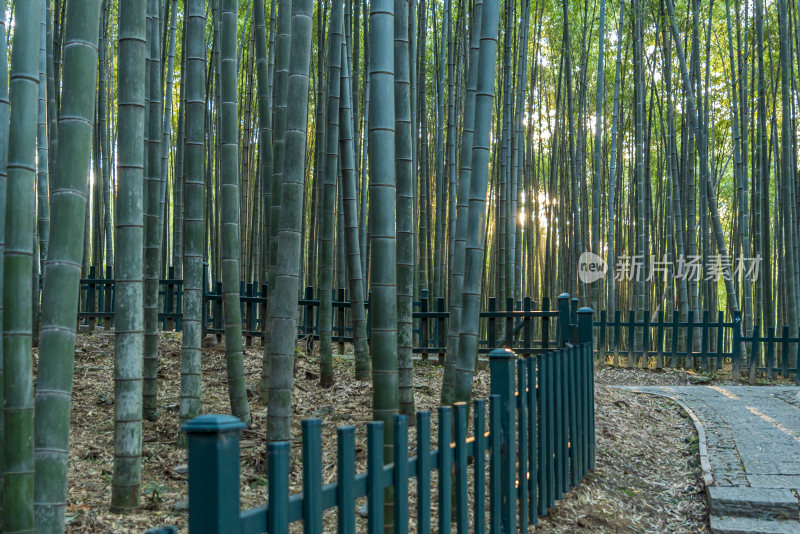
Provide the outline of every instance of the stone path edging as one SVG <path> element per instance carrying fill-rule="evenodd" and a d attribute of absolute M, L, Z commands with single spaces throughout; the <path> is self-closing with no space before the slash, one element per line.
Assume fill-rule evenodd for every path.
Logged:
<path fill-rule="evenodd" d="M 675 401 L 691 418 L 698 435 L 698 446 L 711 532 L 717 534 L 800 534 L 800 509 L 797 504 L 800 493 L 800 431 L 800 389 L 795 386 L 610 386 L 620 390 L 650 394 Z"/>
<path fill-rule="evenodd" d="M 698 442 L 699 454 L 706 494 L 708 498 L 709 487 L 714 485 L 713 476 L 709 459 L 705 430 L 703 424 L 695 414 L 692 409 L 681 400 L 669 395 L 664 392 L 644 391 L 637 389 L 636 386 L 612 386 L 616 388 L 628 391 L 633 391 L 642 394 L 648 394 L 665 398 L 672 400 L 682 408 L 688 415 L 691 419 L 698 435 Z"/>

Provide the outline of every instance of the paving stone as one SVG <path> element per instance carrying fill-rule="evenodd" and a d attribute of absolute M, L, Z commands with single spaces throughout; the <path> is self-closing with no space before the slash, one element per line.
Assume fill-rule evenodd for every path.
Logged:
<path fill-rule="evenodd" d="M 792 489 L 800 491 L 800 475 L 768 475 L 754 474 L 746 476 L 751 486 L 767 488 L 779 488 Z"/>
<path fill-rule="evenodd" d="M 722 517 L 712 516 L 710 520 L 711 533 L 716 534 L 800 534 L 800 521 L 783 520 L 758 519 L 742 517 Z"/>
<path fill-rule="evenodd" d="M 794 494 L 789 489 L 780 489 L 745 487 L 723 487 L 713 486 L 708 488 L 708 495 L 710 503 L 710 514 L 718 516 L 737 516 L 759 518 L 782 519 L 800 519 L 800 506 Z"/>

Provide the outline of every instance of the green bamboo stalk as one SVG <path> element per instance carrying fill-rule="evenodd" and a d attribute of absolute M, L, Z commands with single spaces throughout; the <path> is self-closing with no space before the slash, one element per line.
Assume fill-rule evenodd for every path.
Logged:
<path fill-rule="evenodd" d="M 351 81 L 347 59 L 346 44 L 342 42 L 342 70 L 340 94 L 341 98 L 340 109 L 340 135 L 341 187 L 342 191 L 347 269 L 349 280 L 355 368 L 355 376 L 357 380 L 369 380 L 371 367 L 366 334 L 366 320 L 364 288 L 358 220 L 359 211 L 356 195 L 356 178 L 351 97 Z"/>
<path fill-rule="evenodd" d="M 149 57 L 148 68 L 149 92 L 146 128 L 147 158 L 144 189 L 145 193 L 144 276 L 144 306 L 145 324 L 143 381 L 143 417 L 151 421 L 157 420 L 158 415 L 157 383 L 158 379 L 158 283 L 160 276 L 162 227 L 160 209 L 162 193 L 161 157 L 162 115 L 161 44 L 159 37 L 160 17 L 159 0 L 148 0 L 148 39 Z"/>
<path fill-rule="evenodd" d="M 48 182 L 47 98 L 46 53 L 46 9 L 42 9 L 42 14 L 40 38 L 40 62 L 38 91 L 37 150 L 37 169 L 36 192 L 37 201 L 36 214 L 36 223 L 34 231 L 32 282 L 32 343 L 35 348 L 39 343 L 40 321 L 40 277 L 43 272 L 43 262 L 45 261 L 49 236 L 50 216 Z"/>
<path fill-rule="evenodd" d="M 794 185 L 796 178 L 795 174 L 794 155 L 795 148 L 793 144 L 792 134 L 793 128 L 791 110 L 792 90 L 790 86 L 790 32 L 787 11 L 786 0 L 779 0 L 778 4 L 780 48 L 781 96 L 781 170 L 780 174 L 782 190 L 781 199 L 786 205 L 783 220 L 784 239 L 787 244 L 784 250 L 786 268 L 785 279 L 788 296 L 787 301 L 787 322 L 790 328 L 790 335 L 794 336 L 797 331 L 798 312 L 797 297 L 797 277 L 798 271 L 795 264 L 795 248 L 792 244 L 797 232 L 796 223 L 796 211 L 793 207 Z"/>
<path fill-rule="evenodd" d="M 177 130 L 173 177 L 174 202 L 173 207 L 173 235 L 172 264 L 175 270 L 175 277 L 183 280 L 184 230 L 184 197 L 186 137 L 185 128 L 186 100 L 186 83 L 181 83 L 179 94 L 179 99 L 177 123 Z M 186 69 L 186 23 L 184 23 L 181 47 L 181 75 L 185 77 Z M 188 1 L 184 6 L 184 20 L 188 20 Z M 202 88 L 203 79 L 200 83 Z"/>
<path fill-rule="evenodd" d="M 259 150 L 260 156 L 259 169 L 262 191 L 263 219 L 264 223 L 262 244 L 263 248 L 264 280 L 268 279 L 269 263 L 268 255 L 270 235 L 270 214 L 272 198 L 273 145 L 272 140 L 272 110 L 269 66 L 265 25 L 264 0 L 254 0 L 254 21 L 256 32 L 256 60 L 258 91 L 258 106 L 260 129 L 260 141 Z M 271 37 L 274 38 L 275 0 L 273 0 L 271 10 Z M 266 385 L 262 380 L 261 400 L 266 401 Z M 264 331 L 268 330 L 267 321 L 264 317 Z M 274 53 L 274 46 L 270 46 L 269 54 Z M 267 352 L 263 355 L 266 364 Z"/>
<path fill-rule="evenodd" d="M 57 116 L 55 79 L 53 21 L 53 14 L 50 2 L 46 2 L 47 16 L 47 95 L 48 98 L 49 144 L 48 156 L 49 158 L 49 168 L 54 168 L 57 149 Z M 60 0 L 55 0 L 56 8 Z"/>
<path fill-rule="evenodd" d="M 206 67 L 206 0 L 190 0 L 185 4 L 186 16 L 184 29 L 186 33 L 185 44 L 185 130 L 186 134 L 185 149 L 185 167 L 186 173 L 184 185 L 185 211 L 183 262 L 183 294 L 181 384 L 180 422 L 185 423 L 200 414 L 202 389 L 201 376 L 202 308 L 205 208 L 204 198 L 205 152 L 204 138 L 205 112 L 204 78 Z"/>
<path fill-rule="evenodd" d="M 474 138 L 476 93 L 478 77 L 479 50 L 480 44 L 483 0 L 476 0 L 472 16 L 470 53 L 461 147 L 457 197 L 457 213 L 454 244 L 451 263 L 447 349 L 442 384 L 441 402 L 445 405 L 452 405 L 455 401 L 455 381 L 459 342 L 462 320 L 462 305 L 465 262 L 465 248 L 469 232 L 468 221 L 469 207 L 468 200 L 472 171 L 472 151 Z"/>
<path fill-rule="evenodd" d="M 407 415 L 412 419 L 415 413 L 413 365 L 412 361 L 413 333 L 412 313 L 413 309 L 414 269 L 414 241 L 412 147 L 413 139 L 411 127 L 410 100 L 410 75 L 408 25 L 409 4 L 408 0 L 394 0 L 394 54 L 395 76 L 394 80 L 395 134 L 395 170 L 397 181 L 396 210 L 397 254 L 397 348 L 400 413 Z"/>
<path fill-rule="evenodd" d="M 284 172 L 285 146 L 286 112 L 288 97 L 288 74 L 290 53 L 292 0 L 279 0 L 278 5 L 275 70 L 275 82 L 273 108 L 273 136 L 272 141 L 273 165 L 270 190 L 268 264 L 268 311 L 263 346 L 263 359 L 260 391 L 262 403 L 268 400 L 271 369 L 271 321 L 273 310 L 276 270 L 278 229 L 281 217 L 281 187 Z"/>
<path fill-rule="evenodd" d="M 441 24 L 441 35 L 439 35 L 439 42 L 440 48 L 436 64 L 439 69 L 436 78 L 436 121 L 435 148 L 435 206 L 433 258 L 433 277 L 431 281 L 432 295 L 436 297 L 444 296 L 443 282 L 444 278 L 442 273 L 444 265 L 444 236 L 446 207 L 444 202 L 446 191 L 444 152 L 445 118 L 446 109 L 445 105 L 447 50 L 448 39 L 446 38 L 450 30 L 451 6 L 452 0 L 445 0 Z"/>
<path fill-rule="evenodd" d="M 8 90 L 8 47 L 0 47 L 0 139 L 8 139 L 9 129 L 10 104 Z M 0 204 L 5 210 L 6 200 L 8 148 L 8 142 L 0 142 Z M 4 413 L 0 408 L 0 496 L 4 490 L 4 464 L 5 436 Z M 6 1 L 2 0 L 0 18 L 0 43 L 6 42 Z M 4 401 L 4 368 L 2 343 L 0 343 L 0 406 Z M 0 254 L 4 254 L 5 242 L 5 217 L 0 217 Z M 3 281 L 3 269 L 4 261 L 0 261 L 0 294 L 2 293 Z M 2 329 L 3 319 L 3 301 L 0 297 L 0 330 Z M 3 499 L 0 497 L 0 527 L 3 523 Z"/>
<path fill-rule="evenodd" d="M 522 22 L 519 49 L 517 53 L 517 86 L 516 86 L 512 156 L 511 201 L 511 215 L 508 219 L 509 249 L 509 278 L 513 292 L 508 295 L 517 301 L 520 297 L 523 283 L 522 270 L 522 232 L 525 225 L 529 225 L 530 218 L 523 225 L 518 224 L 522 198 L 524 175 L 521 174 L 524 157 L 524 136 L 523 121 L 525 100 L 528 84 L 527 69 L 528 59 L 527 59 L 530 19 L 530 0 L 524 0 L 522 10 Z"/>
<path fill-rule="evenodd" d="M 118 94 L 118 149 L 117 153 L 118 179 L 115 206 L 115 235 L 116 249 L 114 269 L 116 279 L 115 326 L 115 341 L 114 468 L 110 509 L 121 512 L 128 511 L 138 506 L 141 479 L 143 346 L 143 197 L 146 43 L 146 0 L 132 0 L 120 4 L 119 19 Z"/>
<path fill-rule="evenodd" d="M 290 439 L 291 402 L 296 334 L 299 271 L 302 251 L 301 234 L 305 166 L 306 136 L 308 109 L 309 71 L 311 50 L 312 0 L 295 0 L 292 5 L 291 42 L 287 88 L 292 97 L 287 103 L 286 118 L 286 155 L 281 192 L 281 218 L 278 238 L 276 283 L 274 287 L 271 323 L 271 361 L 267 429 L 267 440 L 274 441 Z"/>
<path fill-rule="evenodd" d="M 238 0 L 222 0 L 220 15 L 220 69 L 219 76 L 221 89 L 220 130 L 221 211 L 222 273 L 226 360 L 229 395 L 232 413 L 247 424 L 250 418 L 244 371 L 242 329 L 240 302 L 239 181 L 237 87 L 236 42 L 237 32 Z"/>
<path fill-rule="evenodd" d="M 169 44 L 167 53 L 165 98 L 163 109 L 161 152 L 161 166 L 159 212 L 160 227 L 165 230 L 162 235 L 161 260 L 164 264 L 169 265 L 169 256 L 166 252 L 168 241 L 166 227 L 169 220 L 167 216 L 168 210 L 168 204 L 166 196 L 169 170 L 170 139 L 172 131 L 172 116 L 174 67 L 177 27 L 177 0 L 172 0 L 172 5 L 169 11 L 170 15 L 169 32 Z M 173 177 L 175 187 L 180 182 L 178 174 Z M 177 211 L 177 191 L 174 207 Z M 162 271 L 165 276 L 168 272 L 165 267 Z M 180 145 L 180 138 L 175 142 Z"/>
<path fill-rule="evenodd" d="M 369 163 L 370 279 L 371 352 L 373 361 L 373 419 L 385 422 L 384 458 L 392 459 L 392 417 L 398 412 L 397 289 L 395 220 L 395 107 L 391 105 L 372 105 L 369 112 Z M 369 73 L 372 98 L 375 102 L 386 103 L 395 102 L 394 74 L 395 70 L 394 51 L 394 0 L 373 0 L 370 6 L 369 59 Z"/>
<path fill-rule="evenodd" d="M 475 110 L 475 131 L 472 151 L 468 222 L 470 230 L 465 247 L 465 268 L 462 307 L 462 325 L 459 339 L 458 356 L 456 367 L 455 392 L 455 401 L 467 401 L 471 399 L 473 377 L 478 346 L 479 320 L 484 253 L 486 246 L 484 234 L 485 222 L 485 210 L 489 169 L 491 122 L 495 92 L 495 68 L 500 5 L 498 0 L 485 0 L 482 12 L 481 32 Z"/>
<path fill-rule="evenodd" d="M 49 170 L 48 145 L 47 86 L 47 40 L 46 23 L 47 9 L 42 12 L 42 25 L 40 41 L 39 98 L 38 107 L 37 142 L 37 232 L 39 243 L 40 268 L 43 272 L 49 246 L 50 224 L 49 190 L 48 181 Z M 34 283 L 34 322 L 38 311 L 38 283 Z"/>
<path fill-rule="evenodd" d="M 264 12 L 264 0 L 254 0 L 254 21 L 256 25 L 256 41 L 259 119 L 260 127 L 260 140 L 259 151 L 260 155 L 259 168 L 261 182 L 262 204 L 262 222 L 261 257 L 262 269 L 260 275 L 264 281 L 268 281 L 268 258 L 270 231 L 271 188 L 273 163 L 272 102 L 272 78 L 275 49 L 276 0 L 271 0 L 269 42 L 268 46 L 265 33 L 265 16 L 258 14 Z M 267 321 L 264 321 L 264 329 L 267 330 Z"/>
<path fill-rule="evenodd" d="M 100 66 L 98 74 L 98 128 L 100 132 L 101 164 L 103 182 L 102 187 L 103 198 L 102 202 L 104 210 L 103 217 L 105 240 L 105 266 L 113 266 L 113 233 L 111 215 L 111 192 L 113 188 L 109 154 L 110 150 L 107 120 L 108 105 L 107 100 L 107 93 L 106 70 L 109 64 L 106 56 L 108 25 L 110 14 L 110 0 L 103 0 L 102 5 L 101 28 L 99 36 L 98 59 Z"/>
<path fill-rule="evenodd" d="M 34 476 L 33 434 L 34 426 L 32 335 L 32 290 L 33 228 L 35 209 L 35 152 L 41 18 L 44 1 L 16 2 L 14 33 L 9 89 L 11 115 L 8 134 L 7 197 L 14 200 L 5 206 L 4 292 L 3 339 L 4 372 L 3 377 L 5 435 L 4 440 L 3 530 L 7 532 L 34 532 L 33 492 Z"/>
<path fill-rule="evenodd" d="M 500 131 L 499 174 L 497 182 L 497 197 L 499 201 L 496 211 L 495 232 L 497 237 L 496 276 L 491 278 L 497 280 L 497 296 L 501 303 L 505 303 L 507 297 L 512 295 L 512 283 L 509 277 L 510 264 L 509 259 L 509 230 L 511 174 L 511 152 L 512 94 L 511 51 L 513 38 L 512 13 L 514 9 L 515 0 L 505 0 L 503 9 L 504 27 L 502 70 L 502 118 L 497 126 Z M 505 324 L 500 325 L 501 338 L 504 336 Z"/>
<path fill-rule="evenodd" d="M 320 302 L 319 317 L 320 385 L 325 388 L 333 385 L 332 330 L 332 300 L 333 278 L 335 208 L 336 198 L 336 187 L 339 160 L 338 151 L 340 121 L 339 117 L 341 74 L 341 52 L 343 28 L 343 8 L 341 0 L 333 0 L 331 10 L 331 28 L 328 42 L 327 113 L 326 142 L 326 160 L 323 170 L 322 209 L 319 278 L 319 298 Z"/>
<path fill-rule="evenodd" d="M 568 154 L 571 183 L 570 187 L 572 216 L 571 234 L 573 259 L 577 259 L 583 251 L 579 194 L 578 158 L 575 146 L 575 117 L 573 101 L 571 45 L 568 11 L 568 0 L 562 0 L 563 14 L 563 52 L 564 60 L 563 69 L 566 81 L 565 89 L 567 100 L 568 134 L 569 141 Z M 575 276 L 570 276 L 568 286 L 574 295 L 577 289 Z"/>
<path fill-rule="evenodd" d="M 594 178 L 592 184 L 592 251 L 596 254 L 600 254 L 600 226 L 602 165 L 601 167 L 603 110 L 604 92 L 604 62 L 605 28 L 605 0 L 600 0 L 599 28 L 598 37 L 598 55 L 596 91 L 594 155 Z M 599 296 L 600 283 L 595 283 L 592 287 L 592 306 L 597 307 L 600 301 Z"/>
<path fill-rule="evenodd" d="M 35 406 L 35 511 L 37 532 L 63 532 L 67 499 L 67 475 L 69 444 L 70 408 L 74 362 L 75 332 L 79 299 L 79 286 L 83 235 L 82 228 L 87 207 L 88 181 L 95 111 L 99 26 L 101 0 L 92 0 L 85 2 L 69 2 L 67 9 L 63 62 L 61 112 L 58 127 L 62 136 L 52 180 L 52 194 L 50 200 L 53 221 L 52 234 L 53 241 L 44 268 L 44 289 L 42 299 L 42 319 Z"/>
<path fill-rule="evenodd" d="M 620 82 L 620 75 L 622 63 L 622 58 L 624 19 L 624 0 L 620 0 L 620 14 L 617 35 L 617 50 L 615 68 L 614 98 L 612 116 L 612 130 L 610 152 L 608 207 L 607 247 L 607 263 L 609 267 L 609 272 L 614 273 L 615 266 L 616 208 L 615 210 L 616 190 L 617 137 L 619 118 Z M 616 310 L 616 292 L 614 276 L 608 276 L 607 301 L 609 310 Z"/>
<path fill-rule="evenodd" d="M 646 246 L 646 212 L 645 207 L 646 197 L 644 157 L 645 147 L 644 114 L 645 88 L 643 58 L 644 39 L 641 20 L 643 16 L 641 0 L 633 0 L 632 6 L 634 21 L 633 53 L 634 57 L 635 131 L 635 167 L 637 218 L 636 228 L 637 236 L 635 252 L 646 257 L 648 253 Z M 644 273 L 635 280 L 635 307 L 639 310 L 645 310 L 646 295 L 645 282 L 646 275 Z"/>

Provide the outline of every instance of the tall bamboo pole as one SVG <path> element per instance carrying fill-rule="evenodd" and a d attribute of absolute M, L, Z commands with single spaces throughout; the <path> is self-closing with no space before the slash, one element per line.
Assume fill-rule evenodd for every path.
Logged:
<path fill-rule="evenodd" d="M 325 134 L 327 138 L 325 142 L 326 161 L 323 169 L 321 234 L 319 276 L 319 295 L 320 305 L 319 316 L 320 386 L 327 387 L 333 384 L 332 335 L 332 300 L 334 249 L 334 236 L 336 193 L 336 188 L 339 166 L 339 130 L 340 124 L 341 46 L 343 34 L 343 8 L 341 0 L 333 0 L 331 10 L 331 28 L 328 41 L 328 63 L 326 125 Z M 340 234 L 338 239 L 345 237 Z"/>
<path fill-rule="evenodd" d="M 116 279 L 115 338 L 114 468 L 112 485 L 111 508 L 116 511 L 128 511 L 138 506 L 141 479 L 143 343 L 143 192 L 146 44 L 146 0 L 134 0 L 120 4 L 119 19 L 118 98 L 118 120 L 119 128 L 117 158 L 118 180 L 115 207 L 115 235 L 116 249 L 114 270 Z"/>
<path fill-rule="evenodd" d="M 9 131 L 10 104 L 8 90 L 8 76 L 7 47 L 0 47 L 0 139 L 7 139 Z M 0 204 L 5 210 L 6 200 L 8 148 L 8 143 L 0 141 Z M 4 468 L 5 430 L 3 409 L 0 409 L 0 494 L 4 488 Z M 2 11 L 0 15 L 0 43 L 6 42 L 6 2 L 3 0 L 0 4 Z M 0 343 L 0 403 L 4 402 L 4 368 L 2 343 Z M 0 253 L 4 253 L 5 243 L 5 217 L 0 217 Z M 3 283 L 3 271 L 4 261 L 0 261 L 0 293 L 2 293 Z M 2 298 L 0 298 L 0 329 L 2 329 L 4 308 Z M 2 525 L 3 517 L 3 499 L 0 497 L 0 525 Z"/>
<path fill-rule="evenodd" d="M 67 9 L 63 63 L 61 109 L 58 127 L 62 136 L 52 180 L 52 244 L 45 263 L 41 331 L 35 403 L 35 500 L 36 532 L 64 532 L 67 500 L 67 476 L 72 384 L 83 237 L 82 228 L 87 208 L 89 168 L 95 113 L 99 26 L 101 0 L 91 0 L 83 3 L 70 2 Z"/>
<path fill-rule="evenodd" d="M 186 156 L 185 167 L 186 173 L 184 185 L 185 226 L 183 256 L 183 314 L 181 324 L 182 332 L 180 422 L 184 423 L 199 415 L 201 408 L 201 370 L 202 308 L 205 208 L 204 197 L 204 154 L 205 150 L 203 130 L 205 125 L 204 81 L 206 66 L 206 13 L 205 0 L 189 0 L 186 5 L 185 35 L 185 71 L 183 78 L 185 85 L 185 152 Z"/>
<path fill-rule="evenodd" d="M 7 198 L 14 199 L 5 205 L 5 237 L 3 287 L 3 354 L 4 366 L 3 381 L 5 434 L 2 466 L 4 470 L 3 493 L 3 530 L 9 532 L 34 532 L 33 489 L 34 455 L 33 450 L 34 419 L 32 337 L 32 274 L 35 202 L 35 152 L 41 18 L 44 1 L 35 1 L 15 3 L 15 34 L 9 83 L 10 118 L 8 139 L 7 184 Z"/>
<path fill-rule="evenodd" d="M 290 439 L 291 405 L 295 346 L 296 342 L 297 305 L 302 246 L 301 242 L 302 204 L 304 185 L 310 61 L 311 50 L 312 0 L 294 0 L 292 8 L 290 57 L 287 84 L 288 93 L 292 96 L 287 105 L 286 116 L 286 155 L 281 191 L 281 218 L 278 236 L 276 281 L 273 296 L 274 301 L 271 318 L 271 360 L 267 425 L 267 438 L 270 442 Z"/>
<path fill-rule="evenodd" d="M 358 222 L 358 207 L 356 185 L 356 175 L 354 149 L 351 95 L 351 80 L 347 61 L 346 44 L 342 43 L 342 61 L 340 121 L 340 142 L 341 180 L 340 184 L 345 224 L 345 240 L 353 332 L 353 340 L 355 367 L 355 376 L 357 380 L 369 380 L 371 367 L 366 334 L 365 289 L 362 270 L 360 236 Z"/>
<path fill-rule="evenodd" d="M 459 338 L 458 357 L 456 366 L 455 401 L 469 401 L 471 397 L 473 376 L 478 345 L 479 318 L 484 254 L 486 247 L 484 234 L 485 222 L 485 209 L 489 171 L 491 118 L 494 101 L 495 71 L 499 17 L 499 0 L 485 0 L 483 5 L 475 109 L 475 131 L 471 165 L 472 170 L 469 194 L 468 224 L 471 229 L 465 245 L 465 268 L 462 307 L 462 326 Z"/>
<path fill-rule="evenodd" d="M 222 274 L 226 359 L 228 390 L 232 414 L 246 423 L 251 422 L 244 373 L 242 327 L 240 303 L 239 178 L 239 147 L 236 76 L 237 70 L 236 49 L 238 0 L 222 0 L 220 14 L 220 87 L 221 91 L 220 126 L 220 139 L 221 197 L 220 201 L 222 223 L 220 239 L 222 243 Z"/>
<path fill-rule="evenodd" d="M 160 18 L 160 0 L 148 0 L 148 75 L 149 84 L 146 125 L 147 136 L 146 141 L 147 148 L 145 182 L 145 208 L 144 217 L 145 229 L 144 256 L 145 282 L 144 303 L 145 325 L 143 384 L 143 417 L 154 422 L 158 414 L 157 388 L 158 378 L 158 296 L 161 258 L 161 244 L 162 230 L 160 209 L 162 192 L 161 157 L 162 117 L 161 43 L 159 38 Z"/>

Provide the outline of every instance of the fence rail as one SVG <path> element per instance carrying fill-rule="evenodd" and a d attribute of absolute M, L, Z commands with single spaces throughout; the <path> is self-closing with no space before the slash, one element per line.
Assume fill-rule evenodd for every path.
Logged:
<path fill-rule="evenodd" d="M 334 482 L 322 485 L 321 444 L 321 419 L 309 419 L 302 422 L 302 492 L 290 495 L 290 442 L 267 444 L 268 497 L 265 505 L 241 512 L 239 496 L 239 463 L 241 422 L 228 415 L 203 415 L 189 422 L 184 428 L 188 437 L 189 479 L 189 530 L 193 533 L 229 532 L 278 534 L 288 532 L 291 524 L 302 520 L 305 532 L 322 533 L 324 511 L 335 508 L 338 533 L 356 532 L 356 499 L 366 497 L 368 505 L 367 532 L 376 534 L 384 531 L 384 518 L 392 524 L 396 533 L 408 533 L 410 514 L 415 513 L 418 533 L 449 532 L 454 524 L 458 533 L 511 532 L 525 530 L 582 480 L 595 464 L 594 389 L 590 308 L 582 308 L 573 332 L 579 342 L 543 353 L 519 357 L 509 349 L 490 352 L 491 391 L 487 429 L 485 400 L 475 400 L 472 405 L 472 435 L 468 437 L 468 412 L 466 403 L 438 409 L 438 447 L 431 449 L 430 412 L 417 412 L 416 456 L 409 457 L 408 418 L 397 414 L 393 420 L 393 457 L 384 458 L 384 423 L 367 422 L 367 471 L 355 474 L 355 427 L 346 425 L 337 429 L 337 476 Z M 391 487 L 391 516 L 384 517 L 384 490 Z M 409 488 L 412 478 L 416 485 L 416 503 L 410 503 Z M 438 473 L 436 495 L 431 494 L 431 474 Z M 152 534 L 170 532 L 170 527 L 149 530 Z M 430 506 L 434 496 L 437 507 Z M 431 509 L 439 510 L 434 518 Z"/>
<path fill-rule="evenodd" d="M 703 311 L 699 322 L 692 310 L 688 311 L 686 319 L 681 320 L 676 310 L 669 321 L 662 310 L 654 316 L 648 310 L 638 314 L 632 310 L 627 313 L 627 320 L 623 320 L 622 311 L 616 310 L 613 314 L 613 319 L 609 320 L 607 310 L 602 310 L 593 324 L 596 330 L 596 354 L 615 365 L 625 364 L 629 366 L 637 365 L 674 368 L 678 367 L 710 371 L 722 369 L 725 364 L 729 364 L 731 377 L 737 381 L 745 370 L 750 380 L 760 377 L 771 379 L 776 377 L 791 378 L 800 386 L 798 367 L 800 344 L 797 336 L 790 336 L 789 326 L 763 328 L 757 323 L 748 336 L 742 334 L 741 315 L 737 311 L 728 322 L 723 312 L 718 312 L 714 321 L 709 311 Z"/>

